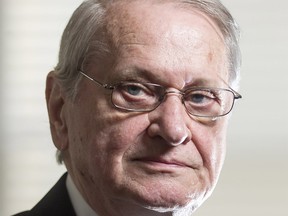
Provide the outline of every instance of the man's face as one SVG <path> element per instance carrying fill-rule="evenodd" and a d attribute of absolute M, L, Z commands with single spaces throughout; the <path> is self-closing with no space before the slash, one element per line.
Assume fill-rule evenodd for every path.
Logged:
<path fill-rule="evenodd" d="M 221 118 L 216 120 L 198 119 L 188 115 L 181 101 L 181 97 L 176 94 L 169 94 L 160 106 L 153 111 L 146 113 L 125 112 L 115 109 L 111 103 L 110 96 L 111 92 L 94 84 L 86 79 L 82 79 L 79 88 L 79 92 L 75 100 L 66 102 L 65 110 L 68 145 L 65 154 L 69 155 L 66 164 L 76 185 L 90 205 L 101 212 L 112 211 L 120 212 L 131 209 L 133 205 L 162 210 L 178 206 L 183 206 L 192 201 L 194 206 L 199 205 L 206 194 L 211 192 L 217 181 L 225 153 L 225 141 L 227 118 Z M 225 87 L 223 83 L 227 82 L 228 76 L 224 44 L 223 39 L 218 29 L 209 18 L 196 10 L 192 11 L 184 8 L 177 8 L 172 4 L 152 4 L 147 1 L 138 1 L 123 5 L 114 5 L 110 11 L 110 19 L 107 29 L 114 55 L 113 64 L 107 59 L 100 63 L 96 61 L 85 72 L 90 76 L 104 83 L 116 83 L 122 81 L 134 81 L 156 83 L 172 89 L 184 90 L 189 87 L 197 86 L 212 87 Z"/>

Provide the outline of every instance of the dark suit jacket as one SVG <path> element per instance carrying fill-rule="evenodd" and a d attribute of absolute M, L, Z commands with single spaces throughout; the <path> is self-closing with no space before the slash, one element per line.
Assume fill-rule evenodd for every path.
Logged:
<path fill-rule="evenodd" d="M 14 215 L 15 216 L 76 216 L 71 202 L 68 193 L 66 186 L 66 182 L 67 174 L 66 172 L 54 186 L 44 197 L 38 204 L 29 211 L 24 212 Z"/>

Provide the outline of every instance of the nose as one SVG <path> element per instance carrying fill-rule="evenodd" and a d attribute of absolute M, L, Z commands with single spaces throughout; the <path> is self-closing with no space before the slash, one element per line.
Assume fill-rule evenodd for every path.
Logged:
<path fill-rule="evenodd" d="M 150 137 L 160 137 L 164 139 L 169 145 L 173 146 L 177 146 L 189 142 L 192 138 L 191 132 L 189 128 L 189 124 L 191 124 L 191 119 L 188 115 L 186 111 L 184 106 L 181 101 L 181 95 L 172 93 L 166 96 L 165 100 L 162 102 L 160 106 L 153 111 L 149 113 L 149 119 L 151 123 L 148 129 L 148 133 Z"/>

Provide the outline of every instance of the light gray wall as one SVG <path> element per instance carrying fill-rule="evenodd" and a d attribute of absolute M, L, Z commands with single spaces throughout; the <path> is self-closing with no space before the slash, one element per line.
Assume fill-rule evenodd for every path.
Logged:
<path fill-rule="evenodd" d="M 255 0 L 245 0 L 239 1 L 223 0 L 224 4 L 229 8 L 240 24 L 242 31 L 241 45 L 243 56 L 242 78 L 240 91 L 243 95 L 243 99 L 237 103 L 231 120 L 228 141 L 227 159 L 218 185 L 212 196 L 198 211 L 195 215 L 200 216 L 216 215 L 223 216 L 258 216 L 288 216 L 288 135 L 287 131 L 288 107 L 288 1 L 284 0 L 265 1 Z M 0 164 L 1 177 L 0 186 L 0 215 L 10 215 L 21 210 L 29 208 L 37 202 L 55 182 L 64 170 L 55 163 L 55 151 L 49 135 L 49 128 L 44 99 L 44 89 L 45 75 L 55 66 L 61 33 L 72 12 L 82 0 L 52 0 L 48 1 L 30 0 L 1 0 L 1 45 L 0 88 L 1 92 L 0 127 L 1 131 Z"/>

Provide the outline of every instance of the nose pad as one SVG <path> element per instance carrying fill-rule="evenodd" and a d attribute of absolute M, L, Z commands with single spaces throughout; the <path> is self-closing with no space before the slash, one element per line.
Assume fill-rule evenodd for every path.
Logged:
<path fill-rule="evenodd" d="M 190 129 L 189 130 L 190 119 L 182 102 L 181 97 L 179 97 L 179 94 L 173 94 L 165 98 L 161 105 L 149 114 L 149 118 L 151 123 L 148 129 L 149 136 L 154 137 L 158 136 L 165 140 L 167 144 L 175 147 L 188 142 L 192 139 L 192 135 Z M 170 92 L 173 93 L 175 92 Z"/>

